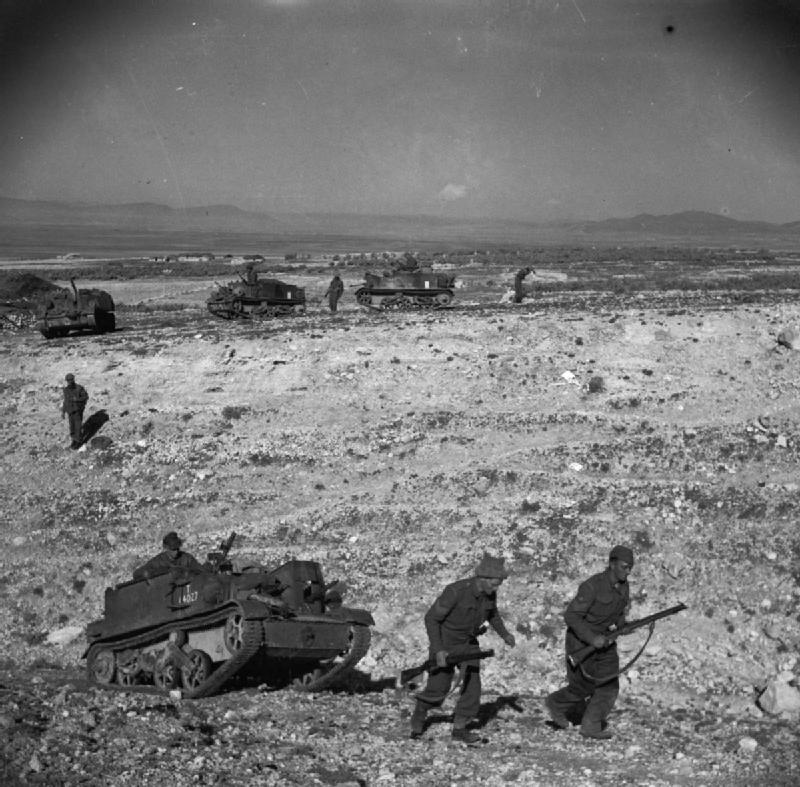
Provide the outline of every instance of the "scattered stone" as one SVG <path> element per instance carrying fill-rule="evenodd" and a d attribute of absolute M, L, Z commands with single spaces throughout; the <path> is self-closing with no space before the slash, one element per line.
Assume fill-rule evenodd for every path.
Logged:
<path fill-rule="evenodd" d="M 740 739 L 738 743 L 740 750 L 747 753 L 751 753 L 755 751 L 758 746 L 758 742 L 752 737 L 747 736 Z"/>
<path fill-rule="evenodd" d="M 792 715 L 800 714 L 800 691 L 787 683 L 776 680 L 772 680 L 758 699 L 758 705 L 766 712 L 775 715 L 784 713 Z"/>
<path fill-rule="evenodd" d="M 589 381 L 588 385 L 588 389 L 590 393 L 601 393 L 605 391 L 605 382 L 603 377 L 597 375 L 592 377 Z"/>
<path fill-rule="evenodd" d="M 65 645 L 72 642 L 84 634 L 84 627 L 80 626 L 68 626 L 63 628 L 49 632 L 46 638 L 46 643 L 53 645 Z"/>
<path fill-rule="evenodd" d="M 794 328 L 788 327 L 780 331 L 777 336 L 777 341 L 778 345 L 783 346 L 790 350 L 794 350 L 796 348 L 798 340 L 798 336 L 797 332 Z"/>

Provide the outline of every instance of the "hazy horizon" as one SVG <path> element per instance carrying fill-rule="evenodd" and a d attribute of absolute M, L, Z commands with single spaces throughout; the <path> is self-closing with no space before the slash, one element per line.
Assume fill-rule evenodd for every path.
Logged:
<path fill-rule="evenodd" d="M 792 0 L 397 0 L 156 0 L 146 5 L 137 0 L 6 0 L 0 7 L 0 58 L 5 66 L 0 95 L 7 117 L 0 135 L 3 193 L 10 198 L 92 204 L 156 203 L 174 208 L 230 205 L 253 212 L 437 217 L 456 220 L 585 221 L 696 211 L 778 224 L 799 220 L 800 186 L 799 2 Z"/>

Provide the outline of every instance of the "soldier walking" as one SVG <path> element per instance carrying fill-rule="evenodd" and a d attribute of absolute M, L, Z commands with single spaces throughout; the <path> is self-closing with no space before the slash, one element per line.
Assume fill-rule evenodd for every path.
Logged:
<path fill-rule="evenodd" d="M 514 280 L 514 302 L 518 304 L 523 302 L 524 294 L 523 281 L 529 274 L 533 273 L 533 268 L 527 267 L 519 270 L 516 274 Z"/>
<path fill-rule="evenodd" d="M 333 314 L 337 311 L 338 301 L 341 297 L 343 293 L 344 287 L 343 283 L 339 275 L 335 274 L 328 288 L 323 297 L 328 297 L 330 310 Z"/>
<path fill-rule="evenodd" d="M 606 720 L 614 706 L 619 692 L 619 659 L 615 641 L 609 641 L 606 635 L 624 625 L 629 605 L 630 592 L 627 580 L 634 563 L 633 551 L 625 546 L 616 546 L 610 551 L 608 568 L 592 576 L 580 585 L 577 594 L 564 613 L 567 628 L 565 645 L 567 656 L 590 644 L 597 649 L 577 667 L 573 667 L 567 658 L 567 685 L 547 696 L 545 703 L 554 725 L 565 730 L 569 725 L 569 718 L 581 715 L 580 732 L 585 738 L 610 739 L 614 735 L 606 726 Z"/>
<path fill-rule="evenodd" d="M 63 389 L 62 418 L 68 417 L 71 442 L 71 449 L 78 449 L 81 445 L 84 410 L 88 399 L 88 395 L 84 387 L 75 382 L 75 376 L 69 372 L 65 377 L 67 384 Z"/>
<path fill-rule="evenodd" d="M 458 646 L 478 644 L 477 638 L 482 632 L 483 625 L 486 621 L 510 648 L 515 646 L 515 638 L 506 628 L 496 606 L 496 592 L 508 574 L 503 559 L 485 554 L 476 568 L 474 577 L 463 579 L 447 585 L 425 615 L 425 624 L 429 641 L 430 658 L 436 660 L 437 668 L 430 670 L 425 690 L 417 694 L 417 703 L 411 718 L 411 738 L 418 738 L 423 734 L 428 710 L 441 705 L 447 696 L 454 676 L 455 668 L 447 665 L 448 650 Z M 477 743 L 481 737 L 466 729 L 468 723 L 478 714 L 481 694 L 480 662 L 476 659 L 462 663 L 460 695 L 455 707 L 452 732 L 453 739 L 468 744 Z"/>

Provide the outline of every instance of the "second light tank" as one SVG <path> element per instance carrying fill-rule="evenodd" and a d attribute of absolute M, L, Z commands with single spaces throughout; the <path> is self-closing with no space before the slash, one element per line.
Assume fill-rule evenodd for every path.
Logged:
<path fill-rule="evenodd" d="M 380 275 L 367 272 L 365 276 L 365 284 L 356 291 L 355 296 L 359 304 L 366 307 L 380 310 L 393 309 L 419 309 L 440 308 L 449 306 L 454 296 L 455 277 L 421 269 L 413 271 L 395 271 Z"/>

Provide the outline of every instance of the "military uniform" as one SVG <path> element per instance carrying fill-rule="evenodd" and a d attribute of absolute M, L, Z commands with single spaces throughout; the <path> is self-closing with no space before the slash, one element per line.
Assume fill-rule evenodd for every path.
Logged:
<path fill-rule="evenodd" d="M 74 376 L 70 374 L 66 376 L 68 384 L 63 389 L 62 414 L 66 414 L 68 418 L 72 448 L 78 448 L 81 442 L 84 410 L 88 399 L 88 395 L 84 387 L 74 382 Z"/>
<path fill-rule="evenodd" d="M 619 660 L 616 643 L 612 642 L 594 652 L 577 667 L 573 668 L 567 659 L 567 685 L 547 697 L 546 704 L 557 725 L 565 728 L 570 717 L 581 714 L 581 732 L 590 737 L 600 737 L 605 720 L 613 708 L 619 692 Z M 610 567 L 604 571 L 594 575 L 580 585 L 577 594 L 567 607 L 564 616 L 567 627 L 565 647 L 567 656 L 591 643 L 594 638 L 624 625 L 630 593 L 627 581 L 616 581 Z"/>
<path fill-rule="evenodd" d="M 497 609 L 495 592 L 487 592 L 483 587 L 482 578 L 493 577 L 502 581 L 507 575 L 501 559 L 485 556 L 476 570 L 476 576 L 457 581 L 447 586 L 425 615 L 425 625 L 430 645 L 430 658 L 435 659 L 437 653 L 449 651 L 458 646 L 479 644 L 477 639 L 484 623 L 488 623 L 509 646 L 514 647 L 514 637 L 508 631 Z M 472 743 L 472 733 L 465 733 L 466 724 L 478 714 L 481 694 L 480 661 L 476 659 L 462 663 L 462 680 L 460 694 L 454 710 L 453 736 Z M 412 738 L 422 734 L 426 714 L 432 708 L 441 705 L 448 695 L 455 672 L 455 666 L 431 668 L 425 689 L 417 695 L 417 703 L 412 720 Z"/>
<path fill-rule="evenodd" d="M 523 282 L 527 275 L 532 272 L 532 268 L 524 268 L 519 270 L 515 276 L 514 283 L 514 303 L 522 303 L 524 296 Z"/>
<path fill-rule="evenodd" d="M 343 283 L 338 275 L 336 275 L 331 282 L 328 289 L 325 294 L 328 298 L 329 302 L 329 307 L 331 312 L 337 312 L 338 302 L 343 293 L 344 287 Z"/>
<path fill-rule="evenodd" d="M 169 551 L 165 550 L 134 571 L 133 576 L 134 580 L 146 579 L 168 573 L 174 570 L 183 573 L 202 573 L 206 571 L 191 554 L 180 552 L 173 558 Z"/>

